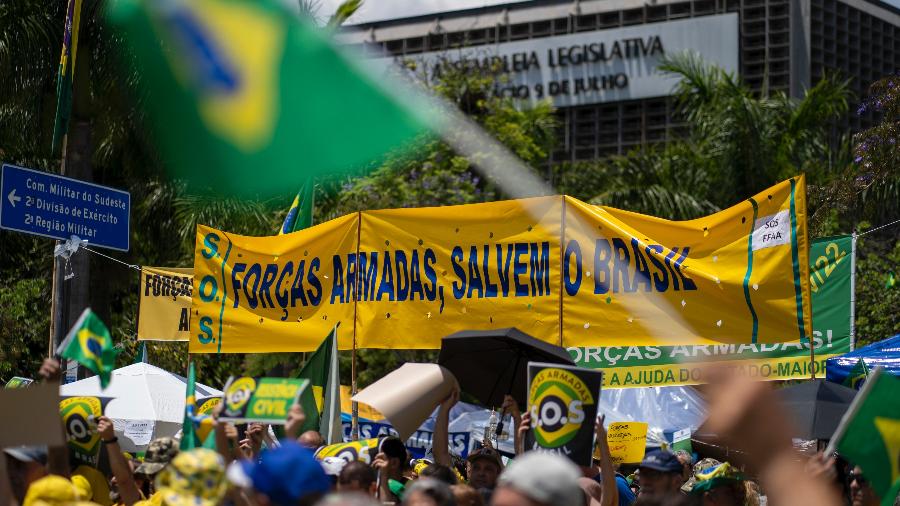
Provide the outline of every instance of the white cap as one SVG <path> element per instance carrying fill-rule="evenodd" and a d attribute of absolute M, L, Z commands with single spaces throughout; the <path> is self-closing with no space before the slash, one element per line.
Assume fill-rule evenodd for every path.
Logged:
<path fill-rule="evenodd" d="M 552 453 L 533 451 L 512 460 L 509 466 L 501 475 L 498 482 L 498 486 L 510 487 L 537 502 L 557 506 L 582 506 L 584 502 L 584 494 L 577 481 L 582 474 L 578 467 L 568 459 Z"/>

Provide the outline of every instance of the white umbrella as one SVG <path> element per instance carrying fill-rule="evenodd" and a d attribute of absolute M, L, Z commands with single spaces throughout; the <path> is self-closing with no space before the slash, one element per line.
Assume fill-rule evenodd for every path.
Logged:
<path fill-rule="evenodd" d="M 105 414 L 114 422 L 116 435 L 123 450 L 130 451 L 144 451 L 151 440 L 160 437 L 174 437 L 182 427 L 185 405 L 186 378 L 147 363 L 136 363 L 113 371 L 111 381 L 107 389 L 101 391 L 99 377 L 95 376 L 61 386 L 60 394 L 64 396 L 96 396 L 113 398 L 106 407 Z M 221 391 L 196 382 L 196 398 L 222 397 Z"/>

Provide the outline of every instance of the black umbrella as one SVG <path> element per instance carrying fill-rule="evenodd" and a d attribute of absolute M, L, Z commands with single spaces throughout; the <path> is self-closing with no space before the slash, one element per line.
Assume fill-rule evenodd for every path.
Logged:
<path fill-rule="evenodd" d="M 779 390 L 778 394 L 792 419 L 794 427 L 798 432 L 794 436 L 809 440 L 818 439 L 830 439 L 858 391 L 843 386 L 839 384 L 822 380 L 816 380 L 801 383 Z"/>
<path fill-rule="evenodd" d="M 514 328 L 458 332 L 443 338 L 438 363 L 452 372 L 458 380 L 461 390 L 473 396 L 486 406 L 498 407 L 502 405 L 504 394 L 510 394 L 524 410 L 527 398 L 527 362 L 532 361 L 574 365 L 569 353 L 563 348 L 536 339 Z"/>

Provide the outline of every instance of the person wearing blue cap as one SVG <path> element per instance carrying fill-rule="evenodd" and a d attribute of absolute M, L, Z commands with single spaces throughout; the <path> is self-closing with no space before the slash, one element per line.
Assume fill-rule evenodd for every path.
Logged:
<path fill-rule="evenodd" d="M 293 441 L 285 440 L 280 447 L 263 453 L 258 463 L 243 460 L 236 463 L 238 474 L 243 476 L 235 477 L 229 469 L 229 477 L 238 484 L 251 487 L 256 504 L 263 506 L 302 506 L 315 504 L 331 489 L 331 481 L 320 464 L 315 458 L 313 452 Z"/>
<path fill-rule="evenodd" d="M 682 475 L 683 466 L 675 454 L 664 450 L 653 450 L 646 454 L 639 468 L 640 489 L 638 497 L 663 496 L 680 495 L 680 488 L 683 482 Z"/>

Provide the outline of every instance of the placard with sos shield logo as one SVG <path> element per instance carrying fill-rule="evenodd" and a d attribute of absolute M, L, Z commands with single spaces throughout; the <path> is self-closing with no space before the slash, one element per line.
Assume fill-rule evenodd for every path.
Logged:
<path fill-rule="evenodd" d="M 555 453 L 568 458 L 577 464 L 584 466 L 591 466 L 595 422 L 603 375 L 602 371 L 549 363 L 528 362 L 528 409 L 531 414 L 531 428 L 526 438 L 526 449 Z"/>

